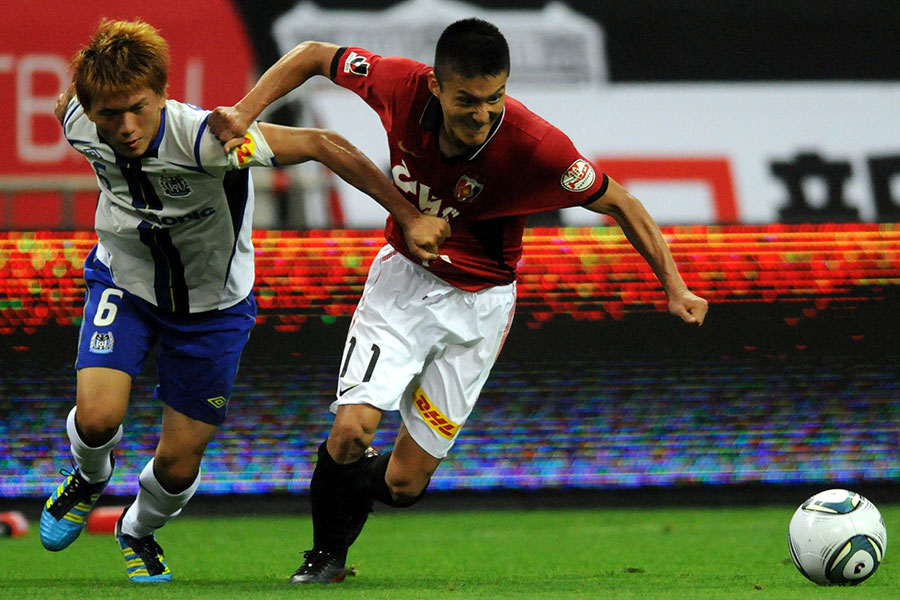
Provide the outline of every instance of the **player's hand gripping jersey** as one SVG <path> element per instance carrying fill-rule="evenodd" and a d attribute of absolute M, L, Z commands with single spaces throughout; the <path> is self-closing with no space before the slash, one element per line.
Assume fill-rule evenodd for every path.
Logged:
<path fill-rule="evenodd" d="M 461 289 L 473 291 L 514 281 L 527 214 L 591 203 L 604 193 L 609 179 L 580 154 L 566 135 L 512 98 L 507 97 L 504 112 L 484 144 L 468 155 L 446 159 L 440 154 L 438 138 L 442 122 L 442 108 L 427 87 L 428 66 L 405 58 L 379 56 L 359 48 L 340 48 L 331 64 L 331 80 L 356 93 L 378 113 L 388 136 L 393 182 L 421 212 L 447 218 L 453 233 L 439 251 L 447 259 L 431 261 L 427 269 Z M 386 239 L 408 258 L 415 260 L 406 247 L 402 232 L 389 216 L 385 232 Z"/>
<path fill-rule="evenodd" d="M 207 129 L 208 112 L 173 100 L 166 100 L 157 137 L 142 157 L 130 159 L 117 155 L 101 137 L 76 97 L 68 105 L 63 127 L 69 143 L 90 161 L 100 189 L 94 224 L 99 240 L 96 256 L 109 267 L 116 285 L 164 310 L 178 313 L 199 312 L 230 307 L 249 295 L 254 281 L 253 249 L 251 241 L 254 195 L 248 166 L 273 166 L 273 154 L 255 122 L 249 129 L 244 145 L 226 155 L 221 145 Z"/>

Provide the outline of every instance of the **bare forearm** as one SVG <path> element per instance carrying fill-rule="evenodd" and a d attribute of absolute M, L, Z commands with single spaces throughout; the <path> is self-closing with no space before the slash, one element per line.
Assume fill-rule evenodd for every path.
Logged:
<path fill-rule="evenodd" d="M 677 316 L 687 323 L 699 326 L 703 324 L 708 310 L 708 302 L 688 289 L 680 274 L 665 240 L 658 226 L 640 202 L 619 184 L 610 178 L 608 187 L 605 194 L 586 207 L 590 210 L 612 216 L 621 227 L 627 239 L 649 264 L 660 282 L 668 298 L 668 309 L 670 313 Z"/>
<path fill-rule="evenodd" d="M 326 130 L 321 130 L 315 142 L 313 159 L 319 161 L 348 183 L 371 197 L 390 213 L 399 223 L 403 224 L 420 215 L 419 211 L 410 203 L 403 196 L 367 156 L 339 134 Z"/>
<path fill-rule="evenodd" d="M 586 208 L 595 212 L 609 215 L 619 224 L 628 240 L 649 264 L 669 297 L 678 292 L 687 289 L 658 226 L 639 200 L 614 180 L 610 178 L 608 189 L 602 197 Z"/>
<path fill-rule="evenodd" d="M 630 214 L 621 216 L 611 215 L 616 219 L 627 239 L 651 267 L 667 295 L 671 296 L 677 292 L 687 288 L 679 272 L 670 250 L 656 223 L 642 205 L 638 204 L 630 209 Z"/>
<path fill-rule="evenodd" d="M 303 42 L 283 56 L 264 73 L 250 91 L 234 107 L 249 117 L 249 121 L 255 120 L 268 105 L 300 86 L 315 75 L 327 76 L 331 60 L 338 47 L 331 44 L 316 42 Z"/>
<path fill-rule="evenodd" d="M 266 123 L 259 123 L 259 128 L 279 165 L 286 165 L 316 160 L 330 169 L 345 181 L 374 199 L 391 214 L 398 225 L 402 228 L 409 252 L 425 262 L 438 258 L 437 250 L 451 233 L 448 222 L 440 218 L 423 214 L 410 202 L 401 193 L 367 156 L 340 135 L 330 130 L 285 127 Z"/>

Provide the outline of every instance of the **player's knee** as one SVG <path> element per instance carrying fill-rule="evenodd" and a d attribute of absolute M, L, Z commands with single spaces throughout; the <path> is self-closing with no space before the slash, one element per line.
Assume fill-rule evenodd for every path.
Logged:
<path fill-rule="evenodd" d="M 402 473 L 396 473 L 385 477 L 385 481 L 392 497 L 398 506 L 407 506 L 413 504 L 420 498 L 427 488 L 430 478 L 424 474 Z"/>
<path fill-rule="evenodd" d="M 165 490 L 172 494 L 177 494 L 189 488 L 195 481 L 199 472 L 199 462 L 185 457 L 175 457 L 157 454 L 154 459 L 154 475 Z"/>
<path fill-rule="evenodd" d="M 79 407 L 76 412 L 75 422 L 78 433 L 84 443 L 93 447 L 98 447 L 103 445 L 115 436 L 122 421 L 117 414 L 97 409 Z"/>
<path fill-rule="evenodd" d="M 375 430 L 370 430 L 358 421 L 344 420 L 340 422 L 336 421 L 331 431 L 328 442 L 328 449 L 336 463 L 345 464 L 361 457 L 374 438 Z"/>

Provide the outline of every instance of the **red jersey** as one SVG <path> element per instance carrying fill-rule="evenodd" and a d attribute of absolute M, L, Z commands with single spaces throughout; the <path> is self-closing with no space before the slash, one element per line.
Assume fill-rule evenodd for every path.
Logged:
<path fill-rule="evenodd" d="M 432 68 L 407 58 L 380 56 L 359 48 L 340 48 L 331 64 L 331 80 L 357 94 L 378 113 L 388 137 L 393 182 L 421 212 L 446 218 L 451 226 L 451 234 L 438 251 L 445 258 L 430 261 L 426 268 L 435 275 L 464 290 L 474 291 L 515 281 L 527 214 L 592 203 L 605 192 L 609 179 L 580 154 L 566 135 L 512 98 L 507 96 L 504 111 L 484 143 L 467 155 L 447 158 L 440 153 L 438 139 L 443 117 L 441 105 L 428 89 L 428 75 Z M 407 248 L 401 229 L 389 215 L 384 235 L 391 245 L 412 260 L 417 261 Z"/>

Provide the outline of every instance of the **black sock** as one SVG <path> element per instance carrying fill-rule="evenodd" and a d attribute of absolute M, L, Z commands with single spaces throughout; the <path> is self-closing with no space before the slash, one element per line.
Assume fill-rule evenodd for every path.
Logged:
<path fill-rule="evenodd" d="M 314 548 L 346 556 L 347 550 L 359 535 L 372 507 L 372 499 L 365 489 L 365 461 L 361 460 L 345 465 L 337 464 L 329 454 L 324 441 L 318 449 L 318 459 L 310 484 L 310 494 L 314 534 Z"/>
<path fill-rule="evenodd" d="M 393 452 L 387 452 L 371 459 L 366 465 L 366 484 L 367 490 L 371 496 L 383 503 L 393 507 L 407 507 L 416 503 L 424 496 L 425 490 L 413 499 L 399 501 L 394 499 L 386 482 L 385 477 L 390 457 Z"/>

